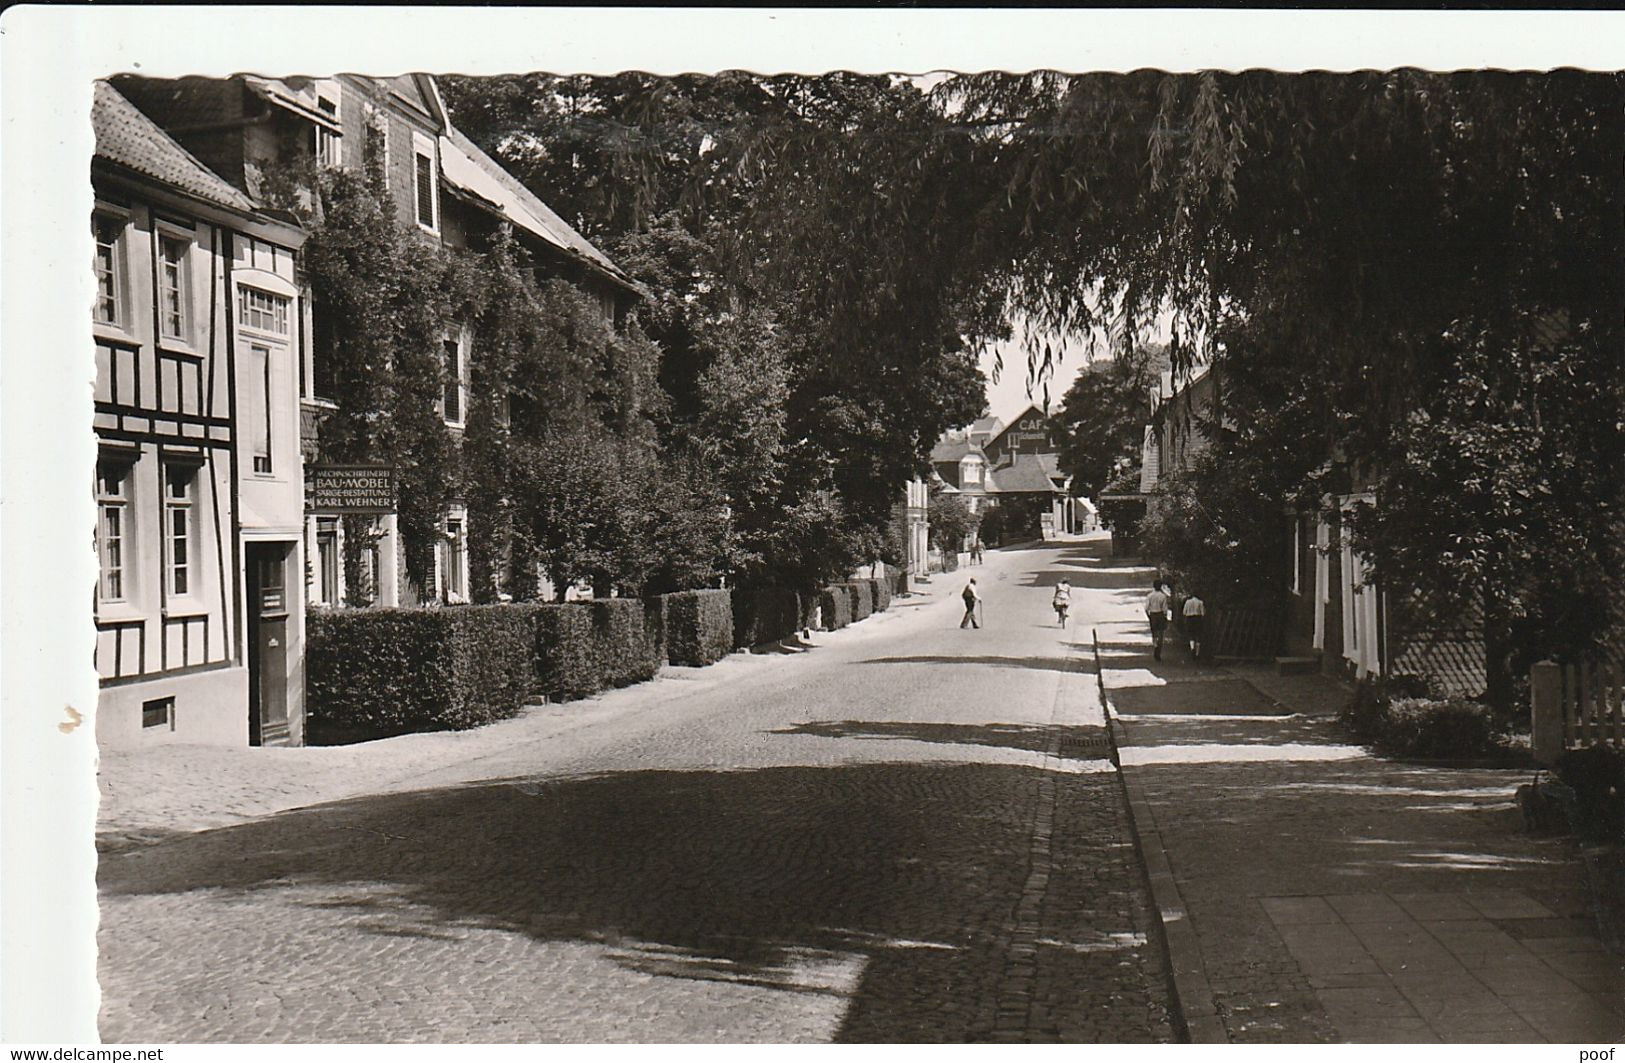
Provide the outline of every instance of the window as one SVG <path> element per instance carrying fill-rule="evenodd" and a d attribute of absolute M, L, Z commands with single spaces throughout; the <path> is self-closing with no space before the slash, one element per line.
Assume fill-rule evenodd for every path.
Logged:
<path fill-rule="evenodd" d="M 453 516 L 446 521 L 446 540 L 443 556 L 444 585 L 447 601 L 467 601 L 466 576 L 467 546 L 465 520 L 460 516 Z"/>
<path fill-rule="evenodd" d="M 122 237 L 125 226 L 124 220 L 106 214 L 96 214 L 93 221 L 93 229 L 96 247 L 95 268 L 97 280 L 97 298 L 94 319 L 98 322 L 116 325 L 121 324 L 123 315 L 123 282 Z"/>
<path fill-rule="evenodd" d="M 166 470 L 165 509 L 165 526 L 167 574 L 166 584 L 170 595 L 185 596 L 191 593 L 195 585 L 193 565 L 192 536 L 195 468 L 170 464 Z"/>
<path fill-rule="evenodd" d="M 161 336 L 186 341 L 191 333 L 188 327 L 189 288 L 188 259 L 191 241 L 169 236 L 161 236 L 158 286 Z"/>
<path fill-rule="evenodd" d="M 283 336 L 288 335 L 288 321 L 290 300 L 286 297 L 247 287 L 239 287 L 239 325 L 256 330 Z"/>
<path fill-rule="evenodd" d="M 444 374 L 442 408 L 444 418 L 448 423 L 460 425 L 464 420 L 465 375 L 466 371 L 460 338 L 450 338 L 443 341 L 444 353 Z"/>
<path fill-rule="evenodd" d="M 414 135 L 414 159 L 415 171 L 414 194 L 416 218 L 421 226 L 432 231 L 438 228 L 436 195 L 437 191 L 434 146 L 432 141 L 421 135 Z"/>
<path fill-rule="evenodd" d="M 337 605 L 339 601 L 339 552 L 337 520 L 333 518 L 318 518 L 316 539 L 319 574 L 318 590 L 320 604 Z"/>
<path fill-rule="evenodd" d="M 312 127 L 313 139 L 312 149 L 316 164 L 320 167 L 337 167 L 342 165 L 340 135 L 324 126 L 316 125 Z"/>
<path fill-rule="evenodd" d="M 263 475 L 273 473 L 272 450 L 272 353 L 269 347 L 257 344 L 250 344 L 243 376 L 243 390 L 248 440 L 254 473 Z"/>
<path fill-rule="evenodd" d="M 124 601 L 127 595 L 126 566 L 128 547 L 127 509 L 128 505 L 127 486 L 129 466 L 122 463 L 114 464 L 104 463 L 98 468 L 97 489 L 99 515 L 98 519 L 97 542 L 101 574 L 98 597 L 104 602 Z"/>

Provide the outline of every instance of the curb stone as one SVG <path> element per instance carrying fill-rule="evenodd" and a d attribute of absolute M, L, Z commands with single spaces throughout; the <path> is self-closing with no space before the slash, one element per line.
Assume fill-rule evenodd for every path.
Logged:
<path fill-rule="evenodd" d="M 1112 758 L 1127 796 L 1132 829 L 1148 880 L 1172 983 L 1172 1002 L 1187 1041 L 1196 1044 L 1226 1044 L 1230 1041 L 1201 958 L 1201 947 L 1167 857 L 1151 807 L 1135 771 L 1121 764 L 1120 750 L 1126 742 L 1122 725 L 1111 703 L 1105 683 L 1099 655 L 1098 632 L 1092 629 L 1096 677 L 1112 743 Z"/>

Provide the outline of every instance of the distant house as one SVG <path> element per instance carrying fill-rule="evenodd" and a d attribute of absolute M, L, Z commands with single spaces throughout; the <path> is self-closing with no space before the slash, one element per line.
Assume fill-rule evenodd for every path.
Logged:
<path fill-rule="evenodd" d="M 923 576 L 927 574 L 929 562 L 929 486 L 923 477 L 915 476 L 905 484 L 903 497 L 894 509 L 893 518 L 904 545 L 903 568 L 909 576 Z"/>
<path fill-rule="evenodd" d="M 945 433 L 931 453 L 931 462 L 943 490 L 959 494 L 973 513 L 981 514 L 993 505 L 1019 502 L 1034 506 L 1052 531 L 1072 531 L 1081 526 L 1081 511 L 1070 494 L 1071 478 L 1059 469 L 1058 448 L 1050 435 L 1048 419 L 1035 404 L 1008 423 L 989 416 L 966 428 Z"/>
<path fill-rule="evenodd" d="M 1006 425 L 990 418 L 993 427 L 987 439 L 982 445 L 984 451 L 995 466 L 1008 465 L 1019 454 L 1055 454 L 1060 449 L 1051 433 L 1049 416 L 1034 403 Z M 974 425 L 970 431 L 973 436 L 977 434 Z"/>
<path fill-rule="evenodd" d="M 941 489 L 949 493 L 958 494 L 972 514 L 981 514 L 990 503 L 990 496 L 998 491 L 987 474 L 991 464 L 986 453 L 965 431 L 950 431 L 941 438 L 931 452 L 930 462 Z"/>
<path fill-rule="evenodd" d="M 305 238 L 297 224 L 263 210 L 252 196 L 212 172 L 106 82 L 95 84 L 91 119 L 97 144 L 91 166 L 97 297 L 91 319 L 95 345 L 94 424 L 99 448 L 95 476 L 99 578 L 95 594 L 96 664 L 102 687 L 97 719 L 98 741 L 113 747 L 173 741 L 238 745 L 298 743 L 302 736 L 304 611 L 298 583 L 305 561 L 301 541 L 303 494 L 296 325 L 302 310 L 292 263 Z"/>
<path fill-rule="evenodd" d="M 1398 674 L 1427 675 L 1447 689 L 1475 695 L 1484 689 L 1485 663 L 1481 613 L 1475 606 L 1446 623 L 1423 619 L 1418 606 L 1426 589 L 1382 587 L 1371 580 L 1369 561 L 1343 541 L 1341 514 L 1363 502 L 1373 502 L 1370 471 L 1351 462 L 1344 465 L 1343 489 L 1323 500 L 1318 512 L 1283 513 L 1278 547 L 1287 590 L 1281 650 L 1288 655 L 1319 658 L 1322 670 L 1357 677 Z M 1131 492 L 1122 477 L 1102 492 L 1102 501 L 1129 501 L 1136 496 L 1154 505 L 1153 491 L 1160 480 L 1187 467 L 1209 444 L 1203 425 L 1221 416 L 1221 374 L 1202 365 L 1180 378 L 1166 373 L 1152 391 L 1152 419 L 1146 430 L 1138 492 Z"/>

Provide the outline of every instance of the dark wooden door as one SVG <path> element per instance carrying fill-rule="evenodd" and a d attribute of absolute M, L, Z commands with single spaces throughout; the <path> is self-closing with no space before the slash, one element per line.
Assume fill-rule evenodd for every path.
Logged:
<path fill-rule="evenodd" d="M 287 745 L 289 740 L 287 684 L 288 594 L 286 573 L 289 550 L 285 543 L 254 543 L 247 546 L 245 559 L 249 596 L 250 740 L 252 745 Z"/>

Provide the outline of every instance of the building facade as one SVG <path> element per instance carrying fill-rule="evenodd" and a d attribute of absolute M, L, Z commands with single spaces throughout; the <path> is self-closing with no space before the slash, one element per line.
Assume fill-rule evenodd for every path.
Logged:
<path fill-rule="evenodd" d="M 134 101 L 236 187 L 254 196 L 282 175 L 312 166 L 362 170 L 370 142 L 380 150 L 385 183 L 398 225 L 419 238 L 453 249 L 483 250 L 501 226 L 509 227 L 539 278 L 563 278 L 591 296 L 611 325 L 619 325 L 640 294 L 636 286 L 603 254 L 452 125 L 433 77 L 420 74 L 381 78 L 345 74 L 329 78 L 119 79 Z M 301 530 L 307 562 L 301 595 L 321 606 L 460 604 L 475 598 L 469 571 L 469 514 L 466 500 L 454 497 L 440 520 L 429 575 L 420 582 L 408 577 L 401 531 L 394 514 L 382 513 L 345 521 L 338 512 L 311 506 Z M 481 340 L 469 321 L 442 336 L 443 394 L 439 407 L 454 447 L 459 447 L 468 425 L 470 388 Z M 301 393 L 302 443 L 307 463 L 322 461 L 321 424 L 340 402 L 314 345 L 309 316 L 301 320 L 307 363 Z M 354 586 L 346 574 L 347 533 L 363 535 Z"/>
<path fill-rule="evenodd" d="M 97 738 L 110 748 L 172 741 L 232 744 L 297 742 L 301 739 L 303 610 L 299 594 L 303 477 L 299 430 L 296 322 L 302 313 L 292 265 L 304 238 L 297 225 L 262 211 L 252 198 L 207 169 L 105 81 L 94 89 L 93 230 L 97 297 L 92 314 L 96 359 L 94 422 L 98 440 L 96 545 L 100 571 L 95 600 L 96 665 L 102 684 Z"/>
<path fill-rule="evenodd" d="M 931 462 L 939 488 L 962 497 L 972 514 L 981 515 L 991 506 L 1006 503 L 1036 510 L 1045 536 L 1081 530 L 1084 516 L 1071 495 L 1071 477 L 1059 469 L 1059 450 L 1051 435 L 1048 418 L 1036 404 L 1008 423 L 993 417 L 983 418 L 965 429 L 946 432 L 932 449 Z"/>

